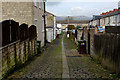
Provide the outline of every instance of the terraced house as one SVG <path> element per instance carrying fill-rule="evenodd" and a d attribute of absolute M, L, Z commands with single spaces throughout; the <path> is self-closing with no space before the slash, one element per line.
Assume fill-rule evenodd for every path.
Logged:
<path fill-rule="evenodd" d="M 56 16 L 54 14 L 47 12 L 45 13 L 47 13 L 46 20 L 46 25 L 47 37 L 47 41 L 49 42 L 53 42 L 51 41 L 55 40 L 56 36 Z"/>
<path fill-rule="evenodd" d="M 103 27 L 108 26 L 120 26 L 120 14 L 118 9 L 114 9 L 114 10 L 109 12 L 103 13 L 100 15 L 101 17 L 98 17 L 99 15 L 96 15 L 96 18 L 92 18 L 94 19 L 90 21 L 90 25 L 93 26 L 99 26 Z"/>
<path fill-rule="evenodd" d="M 103 13 L 99 15 L 93 17 L 93 18 L 90 22 L 90 25 L 93 26 L 99 26 L 103 27 L 108 26 L 120 26 L 120 1 L 118 4 L 118 9 L 114 9 L 108 12 Z M 100 17 L 97 16 L 102 16 Z M 96 18 L 94 18 L 94 17 L 95 17 Z"/>
<path fill-rule="evenodd" d="M 25 2 L 18 2 L 20 1 L 14 2 L 5 2 L 7 1 L 2 2 L 2 21 L 7 20 L 13 20 L 19 22 L 19 24 L 26 23 L 24 24 L 28 24 L 28 26 L 32 25 L 36 25 L 37 27 L 37 40 L 40 41 L 41 41 L 41 46 L 44 46 L 44 20 L 43 16 L 44 12 L 44 6 L 45 6 L 42 1 L 43 0 L 25 0 Z"/>

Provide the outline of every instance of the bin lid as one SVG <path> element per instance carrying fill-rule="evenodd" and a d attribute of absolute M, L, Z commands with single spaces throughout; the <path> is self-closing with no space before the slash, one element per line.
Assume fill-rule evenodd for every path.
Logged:
<path fill-rule="evenodd" d="M 40 42 L 42 41 L 38 41 L 36 42 Z"/>
<path fill-rule="evenodd" d="M 87 42 L 84 40 L 79 40 L 77 41 L 81 43 L 82 42 Z"/>

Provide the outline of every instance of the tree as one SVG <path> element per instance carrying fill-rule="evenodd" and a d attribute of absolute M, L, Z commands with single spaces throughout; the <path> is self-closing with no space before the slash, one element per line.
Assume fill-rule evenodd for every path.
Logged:
<path fill-rule="evenodd" d="M 69 25 L 67 26 L 68 30 L 76 29 L 75 28 L 75 26 L 73 25 Z"/>

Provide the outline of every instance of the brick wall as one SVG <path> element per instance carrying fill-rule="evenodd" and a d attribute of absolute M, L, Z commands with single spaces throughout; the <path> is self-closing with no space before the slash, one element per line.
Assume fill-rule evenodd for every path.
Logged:
<path fill-rule="evenodd" d="M 46 23 L 47 21 L 46 27 L 54 27 L 54 22 L 53 18 L 54 18 L 52 14 L 50 13 L 46 13 L 49 14 L 45 17 L 48 17 L 46 19 Z"/>
<path fill-rule="evenodd" d="M 82 39 L 83 33 L 83 29 L 79 29 L 81 30 L 77 30 L 77 40 L 82 40 L 81 37 Z"/>
<path fill-rule="evenodd" d="M 26 23 L 24 24 L 28 24 L 28 26 L 33 25 L 33 24 L 37 26 L 37 40 L 41 41 L 41 46 L 44 46 L 44 30 L 43 26 L 44 28 L 43 24 L 44 26 L 43 22 L 43 18 L 42 16 L 44 12 L 43 9 L 43 2 L 40 3 L 40 5 L 39 4 L 39 2 L 37 2 L 37 7 L 36 5 L 35 7 L 33 2 L 2 2 L 2 20 L 0 20 L 1 21 L 12 19 L 18 22 L 20 23 L 18 24 Z M 38 0 L 36 0 L 38 1 L 40 1 Z M 39 6 L 41 6 L 40 8 Z M 38 22 L 35 22 L 36 21 Z"/>
<path fill-rule="evenodd" d="M 83 34 L 84 38 L 82 39 L 86 40 L 86 49 L 88 53 L 88 32 L 90 35 L 90 56 L 92 57 L 97 61 L 101 62 L 102 64 L 103 65 L 107 68 L 114 72 L 119 73 L 120 73 L 120 62 L 119 64 L 120 60 L 120 48 L 119 50 L 120 46 L 120 34 L 112 33 L 98 33 L 94 32 L 97 30 L 91 28 L 90 30 L 86 30 L 88 29 L 86 28 L 82 31 L 78 30 L 78 39 L 82 38 L 81 37 L 81 33 L 83 32 Z M 109 29 L 108 31 L 110 31 Z"/>
<path fill-rule="evenodd" d="M 33 21 L 33 5 L 32 7 L 33 3 L 31 2 L 2 2 L 2 21 L 5 20 L 13 19 L 14 20 L 20 23 L 20 24 L 24 23 L 28 24 L 28 26 L 32 25 L 33 23 L 32 19 Z"/>
<path fill-rule="evenodd" d="M 86 28 L 84 28 L 83 33 L 83 40 L 87 41 L 86 42 L 86 53 L 88 53 L 88 29 Z"/>
<path fill-rule="evenodd" d="M 39 2 L 37 2 L 37 6 L 33 6 L 33 21 L 32 19 L 34 25 L 35 24 L 37 27 L 37 40 L 40 41 L 41 41 L 41 46 L 44 46 L 44 18 L 42 17 L 44 13 L 43 6 L 42 7 L 43 3 L 42 1 L 40 4 L 41 4 L 41 8 L 39 7 Z"/>
<path fill-rule="evenodd" d="M 95 29 L 93 28 L 94 29 L 91 28 L 89 32 L 90 34 L 90 55 L 93 55 L 94 53 L 94 41 Z"/>

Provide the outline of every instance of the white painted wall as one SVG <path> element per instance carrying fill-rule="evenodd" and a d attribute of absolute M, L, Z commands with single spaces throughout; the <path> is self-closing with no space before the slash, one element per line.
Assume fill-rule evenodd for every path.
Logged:
<path fill-rule="evenodd" d="M 101 18 L 100 21 L 100 25 L 101 27 L 105 27 L 105 18 Z"/>
<path fill-rule="evenodd" d="M 92 26 L 92 21 L 90 21 L 90 25 Z"/>
<path fill-rule="evenodd" d="M 117 26 L 120 26 L 120 14 L 118 15 L 117 16 Z"/>
<path fill-rule="evenodd" d="M 52 29 L 46 29 L 47 35 L 47 40 L 48 42 L 52 42 L 53 38 L 53 33 L 52 35 L 53 31 Z"/>
<path fill-rule="evenodd" d="M 106 17 L 105 20 L 105 26 L 110 26 L 110 17 Z"/>
<path fill-rule="evenodd" d="M 57 29 L 57 34 L 61 34 L 61 29 Z"/>
<path fill-rule="evenodd" d="M 110 19 L 110 26 L 115 26 L 115 16 L 111 16 Z"/>
<path fill-rule="evenodd" d="M 62 27 L 62 24 L 57 24 L 57 27 L 60 28 Z"/>

